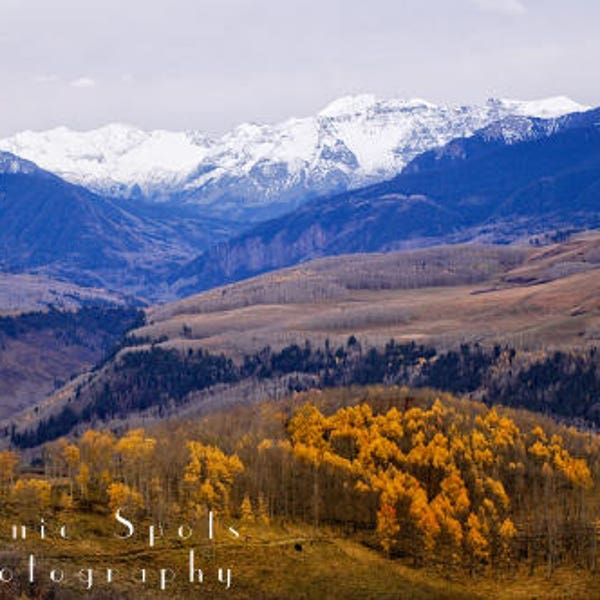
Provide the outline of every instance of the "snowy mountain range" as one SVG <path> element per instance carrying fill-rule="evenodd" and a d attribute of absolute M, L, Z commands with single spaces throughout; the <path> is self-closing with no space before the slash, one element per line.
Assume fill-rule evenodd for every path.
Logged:
<path fill-rule="evenodd" d="M 175 132 L 160 130 L 146 132 L 128 125 L 113 124 L 91 131 L 81 132 L 62 127 L 41 132 L 25 131 L 0 141 L 0 149 L 31 161 L 72 183 L 78 184 L 104 196 L 131 198 L 142 197 L 156 201 L 167 201 L 204 206 L 206 213 L 217 216 L 263 218 L 283 213 L 311 197 L 357 188 L 393 177 L 418 154 L 443 145 L 455 138 L 465 137 L 508 116 L 552 118 L 589 109 L 565 97 L 559 97 L 530 102 L 492 99 L 481 105 L 459 106 L 437 105 L 421 100 L 383 100 L 370 94 L 339 98 L 312 117 L 290 119 L 278 124 L 243 124 L 216 140 L 197 131 Z M 521 119 L 518 132 L 505 131 L 504 140 L 519 139 L 523 125 Z"/>

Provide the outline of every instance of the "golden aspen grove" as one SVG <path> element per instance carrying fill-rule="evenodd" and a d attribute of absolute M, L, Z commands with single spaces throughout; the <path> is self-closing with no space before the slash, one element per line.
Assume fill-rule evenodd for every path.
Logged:
<path fill-rule="evenodd" d="M 525 411 L 493 407 L 430 392 L 380 386 L 304 392 L 281 402 L 237 407 L 198 419 L 158 423 L 145 431 L 141 426 L 118 433 L 89 429 L 75 437 L 47 443 L 36 461 L 10 450 L 0 451 L 2 539 L 17 548 L 27 541 L 14 539 L 13 524 L 31 528 L 30 538 L 38 537 L 39 521 L 67 524 L 79 540 L 72 548 L 84 556 L 92 543 L 103 549 L 115 548 L 113 515 L 118 511 L 134 524 L 160 524 L 160 529 L 205 530 L 208 517 L 218 519 L 220 537 L 233 530 L 220 553 L 239 552 L 257 556 L 256 545 L 293 544 L 297 554 L 307 555 L 306 543 L 353 543 L 381 561 L 449 582 L 480 580 L 491 586 L 512 585 L 521 578 L 559 582 L 566 572 L 581 572 L 592 578 L 597 562 L 598 479 L 600 438 Z M 252 597 L 252 566 L 246 566 L 231 596 Z M 0 587 L 0 598 L 25 590 L 27 585 L 16 578 Z M 40 584 L 37 593 L 42 598 L 54 588 Z M 49 558 L 62 548 L 59 541 L 47 549 Z M 127 585 L 110 592 L 126 594 Z"/>

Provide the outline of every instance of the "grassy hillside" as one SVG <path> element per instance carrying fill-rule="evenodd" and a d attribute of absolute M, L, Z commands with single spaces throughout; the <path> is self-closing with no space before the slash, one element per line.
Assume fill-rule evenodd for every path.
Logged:
<path fill-rule="evenodd" d="M 244 532 L 249 538 L 242 542 L 218 542 L 209 548 L 196 546 L 207 574 L 204 584 L 195 588 L 186 581 L 188 557 L 181 544 L 168 541 L 152 552 L 141 542 L 130 544 L 126 553 L 108 538 L 113 533 L 107 526 L 107 518 L 76 513 L 80 534 L 78 539 L 69 544 L 12 544 L 4 540 L 3 564 L 16 565 L 29 550 L 36 552 L 40 562 L 40 574 L 45 580 L 32 587 L 24 581 L 0 587 L 0 599 L 13 600 L 21 592 L 31 589 L 33 597 L 51 597 L 62 600 L 84 597 L 99 600 L 123 600 L 164 598 L 185 599 L 190 597 L 192 590 L 211 598 L 230 598 L 238 600 L 302 600 L 347 598 L 354 600 L 395 600 L 407 598 L 418 600 L 529 600 L 533 598 L 587 600 L 600 595 L 600 587 L 597 576 L 584 570 L 564 567 L 557 569 L 550 580 L 541 569 L 532 575 L 525 569 L 506 577 L 499 578 L 480 576 L 472 578 L 463 575 L 449 579 L 431 569 L 416 569 L 406 560 L 390 560 L 359 542 L 325 531 L 316 534 L 311 527 L 271 525 L 267 528 L 253 526 Z M 76 567 L 96 569 L 96 580 L 91 591 L 84 591 L 84 585 L 73 576 Z M 159 590 L 159 571 L 167 565 L 176 569 L 178 578 L 164 591 Z M 222 584 L 216 582 L 215 570 L 224 564 L 232 569 L 232 587 L 225 591 Z M 68 579 L 63 585 L 48 583 L 50 565 L 66 567 Z M 126 580 L 110 585 L 105 582 L 107 565 L 120 570 Z M 143 567 L 147 567 L 149 580 L 146 586 L 128 580 Z M 98 543 L 89 542 L 90 538 L 97 538 L 99 529 L 107 536 Z M 294 547 L 299 543 L 303 547 L 299 553 Z M 205 558 L 214 553 L 216 558 Z"/>
<path fill-rule="evenodd" d="M 593 233 L 566 242 L 539 248 L 466 245 L 380 255 L 354 255 L 320 260 L 211 291 L 151 309 L 148 314 L 148 325 L 134 334 L 142 338 L 146 337 L 176 348 L 201 347 L 232 354 L 249 352 L 266 345 L 277 347 L 306 340 L 341 342 L 351 333 L 370 344 L 380 345 L 391 339 L 424 341 L 444 345 L 465 341 L 485 341 L 531 348 L 543 348 L 597 343 L 600 333 L 600 234 Z"/>

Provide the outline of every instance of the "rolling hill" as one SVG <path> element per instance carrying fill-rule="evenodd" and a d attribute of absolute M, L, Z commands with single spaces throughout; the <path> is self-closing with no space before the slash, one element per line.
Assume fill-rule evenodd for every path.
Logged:
<path fill-rule="evenodd" d="M 0 316 L 0 418 L 6 418 L 25 408 L 29 407 L 65 384 L 69 379 L 89 370 L 107 355 L 129 328 L 139 325 L 143 314 L 139 310 L 110 304 L 98 305 L 95 297 L 91 305 L 68 310 L 58 310 L 52 306 L 40 310 Z"/>

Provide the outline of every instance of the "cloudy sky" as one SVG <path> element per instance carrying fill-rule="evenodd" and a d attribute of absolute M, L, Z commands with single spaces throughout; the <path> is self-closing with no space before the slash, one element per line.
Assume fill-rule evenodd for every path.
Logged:
<path fill-rule="evenodd" d="M 600 56 L 600 2 L 594 0 L 303 0 L 0 0 L 0 136 L 24 129 L 44 129 L 62 124 L 83 130 L 117 120 L 146 128 L 201 129 L 215 135 L 242 121 L 273 121 L 312 114 L 338 96 L 369 91 L 384 97 L 420 97 L 436 102 L 477 102 L 491 96 L 531 99 L 553 95 L 567 95 L 583 103 L 600 106 L 600 78 L 597 73 Z"/>

